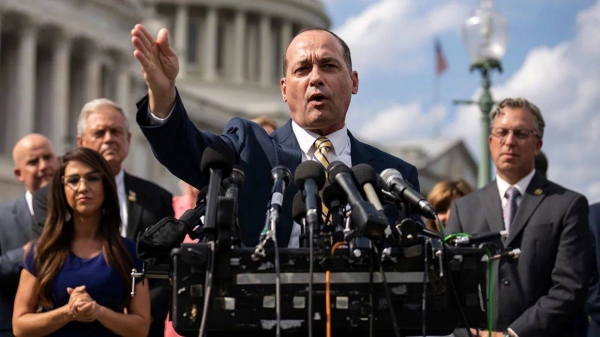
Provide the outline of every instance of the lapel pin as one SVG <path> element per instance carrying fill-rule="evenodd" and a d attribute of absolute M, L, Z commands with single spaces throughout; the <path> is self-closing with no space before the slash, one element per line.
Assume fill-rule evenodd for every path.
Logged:
<path fill-rule="evenodd" d="M 128 200 L 132 202 L 136 202 L 137 198 L 136 193 L 133 191 L 129 190 L 128 195 Z"/>
<path fill-rule="evenodd" d="M 541 195 L 543 192 L 544 191 L 540 188 L 539 188 L 535 190 L 534 191 L 534 195 L 537 196 Z"/>

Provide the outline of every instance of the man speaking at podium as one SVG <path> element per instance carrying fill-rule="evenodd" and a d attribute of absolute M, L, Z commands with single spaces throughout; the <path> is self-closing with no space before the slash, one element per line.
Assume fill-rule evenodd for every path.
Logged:
<path fill-rule="evenodd" d="M 352 95 L 357 93 L 359 84 L 358 73 L 352 70 L 350 50 L 344 41 L 332 32 L 319 28 L 306 29 L 295 36 L 288 46 L 283 63 L 284 76 L 280 81 L 282 97 L 289 107 L 291 120 L 269 136 L 258 124 L 239 118 L 232 119 L 226 126 L 222 135 L 199 131 L 189 119 L 175 86 L 175 81 L 179 70 L 178 57 L 171 48 L 167 29 L 162 29 L 155 40 L 142 25 L 136 25 L 132 32 L 132 42 L 135 47 L 134 55 L 141 65 L 148 88 L 148 95 L 138 103 L 137 121 L 149 141 L 158 160 L 175 175 L 199 189 L 207 185 L 207 179 L 201 175 L 200 159 L 206 146 L 215 143 L 227 144 L 235 153 L 237 163 L 243 167 L 247 178 L 239 193 L 239 210 L 242 241 L 247 246 L 256 246 L 262 229 L 271 186 L 269 171 L 277 165 L 287 166 L 292 173 L 300 163 L 309 160 L 317 160 L 325 165 L 338 159 L 350 167 L 362 163 L 370 164 L 378 173 L 387 168 L 395 168 L 418 190 L 419 186 L 416 168 L 400 159 L 359 141 L 347 129 L 345 120 Z M 291 213 L 292 198 L 298 189 L 292 183 L 286 190 L 282 215 L 277 232 L 277 240 L 280 246 L 297 247 L 297 236 Z M 324 156 L 327 160 L 319 160 L 315 156 L 315 152 Z"/>

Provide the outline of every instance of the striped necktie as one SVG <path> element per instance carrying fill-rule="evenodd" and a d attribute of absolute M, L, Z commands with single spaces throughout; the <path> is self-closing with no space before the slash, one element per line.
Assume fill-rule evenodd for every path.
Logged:
<path fill-rule="evenodd" d="M 515 186 L 510 186 L 505 193 L 505 197 L 507 200 L 503 210 L 503 214 L 505 229 L 510 232 L 510 228 L 512 224 L 513 220 L 518 208 L 517 203 L 517 199 L 520 195 L 519 191 Z"/>
<path fill-rule="evenodd" d="M 322 136 L 317 139 L 314 144 L 315 148 L 315 158 L 322 164 L 325 169 L 327 169 L 330 162 L 329 157 L 329 151 L 333 146 L 332 142 L 326 137 Z"/>
<path fill-rule="evenodd" d="M 323 166 L 326 171 L 330 162 L 329 157 L 329 150 L 333 148 L 333 144 L 327 137 L 321 136 L 316 140 L 314 144 L 315 148 L 315 152 L 314 156 Z M 323 223 L 326 223 L 327 216 L 329 211 L 326 205 L 322 202 L 322 217 Z M 318 194 L 321 195 L 321 193 Z"/>

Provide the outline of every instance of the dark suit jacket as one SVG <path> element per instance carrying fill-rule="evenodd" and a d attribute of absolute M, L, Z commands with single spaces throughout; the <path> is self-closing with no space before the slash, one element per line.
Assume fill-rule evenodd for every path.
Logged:
<path fill-rule="evenodd" d="M 586 308 L 587 313 L 591 318 L 589 323 L 588 336 L 600 336 L 600 253 L 600 203 L 596 203 L 591 205 L 590 204 L 589 217 L 589 224 L 592 235 L 593 255 L 592 275 Z"/>
<path fill-rule="evenodd" d="M 521 256 L 512 262 L 501 259 L 493 279 L 493 297 L 494 331 L 503 331 L 510 327 L 521 337 L 576 336 L 574 321 L 579 317 L 586 298 L 590 273 L 591 251 L 588 223 L 588 205 L 585 197 L 551 182 L 536 173 L 526 190 L 512 224 L 508 238 L 503 243 L 499 240 L 495 243 L 504 249 L 521 248 Z M 481 189 L 453 202 L 447 226 L 448 233 L 462 232 L 467 233 L 496 232 L 504 230 L 501 201 L 495 180 Z"/>
<path fill-rule="evenodd" d="M 291 120 L 270 135 L 258 124 L 239 118 L 232 119 L 226 126 L 222 135 L 217 135 L 207 132 L 200 132 L 189 119 L 178 95 L 175 107 L 168 120 L 160 126 L 150 126 L 147 96 L 138 103 L 137 121 L 151 145 L 156 158 L 176 176 L 200 189 L 208 184 L 208 179 L 201 174 L 200 164 L 203 152 L 208 145 L 216 143 L 227 144 L 235 153 L 237 162 L 245 170 L 245 181 L 239 192 L 239 219 L 243 243 L 249 247 L 257 245 L 260 233 L 264 225 L 264 218 L 272 184 L 270 178 L 270 170 L 277 165 L 287 166 L 293 174 L 302 160 L 302 153 L 291 127 Z M 419 184 L 415 167 L 393 156 L 357 140 L 349 132 L 352 164 L 367 163 L 379 172 L 387 168 L 396 168 L 418 190 Z M 291 209 L 293 198 L 298 189 L 292 182 L 285 191 L 282 214 L 277 233 L 278 245 L 286 247 L 290 238 L 293 222 Z M 388 207 L 387 212 L 398 212 L 392 207 Z"/>
<path fill-rule="evenodd" d="M 18 286 L 19 276 L 19 270 L 18 266 L 23 260 L 24 255 L 23 246 L 32 239 L 29 229 L 31 221 L 31 214 L 23 194 L 23 196 L 13 201 L 0 205 L 0 331 L 5 331 L 10 332 L 12 329 L 12 317 L 14 300 Z"/>
<path fill-rule="evenodd" d="M 172 205 L 172 194 L 156 184 L 131 175 L 125 172 L 124 180 L 127 197 L 128 213 L 128 219 L 126 233 L 127 238 L 136 241 L 138 234 L 142 232 L 148 227 L 153 225 L 165 217 L 173 217 L 174 213 Z M 151 280 L 150 289 L 152 320 L 149 336 L 164 336 L 164 323 L 169 307 L 169 283 L 163 280 Z M 46 218 L 50 184 L 34 193 L 32 205 L 34 210 L 34 219 L 31 229 L 35 238 L 41 234 Z"/>

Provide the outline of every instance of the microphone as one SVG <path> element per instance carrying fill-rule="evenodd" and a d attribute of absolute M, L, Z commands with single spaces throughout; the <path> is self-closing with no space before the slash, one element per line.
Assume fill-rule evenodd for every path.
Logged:
<path fill-rule="evenodd" d="M 345 164 L 340 161 L 335 161 L 330 163 L 327 170 L 329 183 L 338 185 L 346 194 L 350 205 L 352 209 L 351 218 L 358 236 L 362 236 L 376 240 L 380 240 L 385 238 L 385 230 L 389 225 L 387 219 L 376 209 L 374 205 L 363 200 L 355 184 L 352 172 Z"/>
<path fill-rule="evenodd" d="M 291 174 L 288 168 L 281 166 L 277 166 L 272 169 L 270 174 L 273 185 L 271 192 L 271 198 L 268 205 L 267 219 L 263 230 L 261 233 L 261 242 L 265 238 L 269 230 L 273 230 L 278 222 L 282 208 L 285 190 L 291 180 Z"/>
<path fill-rule="evenodd" d="M 306 208 L 303 196 L 301 191 L 298 191 L 295 195 L 293 199 L 292 208 L 292 216 L 295 223 L 299 224 L 301 229 L 301 233 L 299 237 L 299 247 L 306 247 L 305 243 L 306 237 L 306 232 L 304 219 L 306 215 Z"/>
<path fill-rule="evenodd" d="M 231 172 L 229 176 L 223 180 L 223 185 L 226 189 L 225 194 L 225 198 L 230 198 L 233 203 L 233 215 L 231 219 L 231 227 L 230 231 L 232 236 L 232 243 L 239 247 L 241 240 L 239 225 L 237 220 L 238 210 L 238 199 L 239 189 L 243 183 L 245 179 L 245 175 L 243 169 L 240 165 L 234 164 Z"/>
<path fill-rule="evenodd" d="M 301 163 L 297 168 L 294 175 L 295 177 L 295 183 L 305 200 L 306 216 L 306 225 L 316 227 L 319 218 L 318 214 L 320 211 L 320 204 L 318 201 L 318 192 L 323 186 L 325 182 L 325 174 L 323 166 L 320 163 L 310 160 Z"/>
<path fill-rule="evenodd" d="M 344 207 L 347 203 L 347 196 L 337 185 L 331 184 L 328 180 L 322 190 L 323 200 L 324 204 L 327 206 L 331 215 L 331 226 L 334 232 L 332 236 L 334 242 L 341 242 L 344 238 Z"/>
<path fill-rule="evenodd" d="M 201 171 L 205 176 L 209 176 L 209 180 L 207 196 L 205 220 L 205 229 L 210 232 L 215 228 L 217 217 L 219 190 L 221 187 L 221 181 L 223 176 L 227 176 L 231 171 L 235 159 L 235 155 L 232 149 L 226 145 L 221 143 L 214 143 L 205 148 L 201 161 Z"/>
<path fill-rule="evenodd" d="M 379 178 L 377 174 L 373 168 L 367 164 L 359 164 L 353 167 L 352 166 L 352 171 L 358 184 L 358 185 L 362 187 L 369 202 L 373 204 L 377 210 L 382 211 L 384 210 L 374 186 L 378 186 L 377 185 Z"/>
<path fill-rule="evenodd" d="M 404 180 L 402 175 L 398 170 L 389 168 L 391 169 L 386 169 L 380 174 L 387 188 L 386 189 L 403 201 L 415 207 L 426 217 L 430 219 L 435 219 L 436 212 L 433 206 L 420 194 L 416 191 Z"/>
<path fill-rule="evenodd" d="M 482 242 L 486 242 L 497 239 L 501 238 L 505 238 L 509 235 L 507 230 L 503 230 L 498 232 L 487 232 L 475 234 L 469 237 L 468 236 L 458 237 L 454 240 L 455 244 L 460 245 L 474 244 Z"/>

